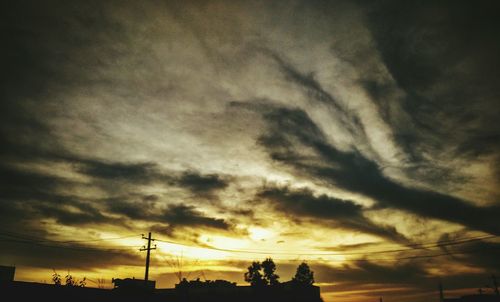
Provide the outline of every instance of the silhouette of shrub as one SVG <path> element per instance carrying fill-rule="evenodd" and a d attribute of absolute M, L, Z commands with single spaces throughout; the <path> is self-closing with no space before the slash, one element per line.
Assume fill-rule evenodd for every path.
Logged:
<path fill-rule="evenodd" d="M 73 277 L 68 270 L 68 274 L 65 277 L 65 286 L 84 287 L 86 286 L 86 278 L 85 276 L 82 280 L 78 280 L 74 278 Z M 52 279 L 53 283 L 57 286 L 61 286 L 62 284 L 62 280 L 61 275 L 57 273 L 55 269 L 53 270 Z"/>

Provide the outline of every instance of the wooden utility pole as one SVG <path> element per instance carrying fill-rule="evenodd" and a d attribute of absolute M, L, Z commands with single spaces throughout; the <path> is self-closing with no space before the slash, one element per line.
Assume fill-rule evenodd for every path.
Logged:
<path fill-rule="evenodd" d="M 493 285 L 493 289 L 495 293 L 497 296 L 500 295 L 499 289 L 498 288 L 498 284 L 496 278 L 496 277 L 493 273 L 491 277 L 492 279 Z"/>
<path fill-rule="evenodd" d="M 441 280 L 439 283 L 439 292 L 440 302 L 444 302 L 444 292 Z"/>
<path fill-rule="evenodd" d="M 146 237 L 143 235 L 142 234 L 142 239 L 148 240 L 147 247 L 148 248 L 144 247 L 139 250 L 142 251 L 147 251 L 146 259 L 145 278 L 145 283 L 147 283 L 148 279 L 149 272 L 150 256 L 150 251 L 156 249 L 156 245 L 153 247 L 151 247 L 151 241 L 155 241 L 155 239 L 152 239 L 151 236 L 151 232 L 149 232 L 148 237 Z"/>

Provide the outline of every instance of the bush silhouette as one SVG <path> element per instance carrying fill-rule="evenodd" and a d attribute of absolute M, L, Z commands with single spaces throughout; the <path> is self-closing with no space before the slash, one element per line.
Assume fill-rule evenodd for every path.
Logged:
<path fill-rule="evenodd" d="M 85 276 L 82 280 L 78 280 L 74 278 L 73 277 L 68 270 L 68 274 L 65 277 L 65 286 L 84 287 L 86 286 L 86 278 Z M 62 284 L 62 279 L 60 275 L 53 269 L 54 273 L 52 275 L 52 279 L 53 283 L 57 286 L 61 286 Z"/>

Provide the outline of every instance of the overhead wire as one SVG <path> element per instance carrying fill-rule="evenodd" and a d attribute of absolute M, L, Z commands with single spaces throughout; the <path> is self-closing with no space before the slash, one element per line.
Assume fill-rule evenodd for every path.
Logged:
<path fill-rule="evenodd" d="M 34 241 L 30 241 L 13 239 L 9 238 L 10 239 L 1 239 L 1 241 L 15 242 L 16 243 L 27 244 L 39 246 L 43 247 L 74 250 L 83 251 L 93 251 L 112 252 L 122 250 L 130 250 L 130 248 L 135 247 L 139 248 L 138 247 L 140 246 L 133 246 L 114 248 L 96 248 L 81 246 L 76 246 L 54 245 L 41 243 Z"/>
<path fill-rule="evenodd" d="M 335 252 L 331 253 L 325 252 L 296 251 L 290 252 L 263 250 L 230 249 L 217 247 L 208 245 L 199 245 L 189 244 L 163 239 L 155 239 L 155 241 L 192 248 L 197 248 L 237 254 L 260 255 L 278 256 L 283 255 L 302 257 L 323 257 L 344 256 L 361 255 L 366 256 L 413 251 L 424 250 L 441 247 L 463 244 L 495 238 L 499 237 L 496 235 L 486 235 L 484 236 L 469 237 L 445 240 L 432 243 L 411 244 L 409 248 L 372 251 L 348 252 Z M 73 246 L 68 244 L 91 242 L 124 239 L 139 236 L 137 234 L 117 237 L 80 240 L 70 240 L 64 241 L 47 239 L 29 235 L 6 231 L 0 231 L 0 241 L 7 241 L 53 248 L 61 248 L 84 251 L 111 251 L 126 250 L 132 248 L 136 248 L 139 246 L 121 246 L 114 248 L 97 248 L 79 245 Z M 423 255 L 418 255 L 390 258 L 371 258 L 349 259 L 328 259 L 328 261 L 394 261 L 425 258 L 430 258 L 458 254 L 471 253 L 471 251 L 450 252 L 437 254 Z"/>
<path fill-rule="evenodd" d="M 22 239 L 28 238 L 32 238 L 35 240 L 42 242 L 49 242 L 68 243 L 93 242 L 102 241 L 117 240 L 135 237 L 141 235 L 139 234 L 132 234 L 124 236 L 117 237 L 103 238 L 94 239 L 78 240 L 69 240 L 65 241 L 48 239 L 35 236 L 26 234 L 22 234 L 9 231 L 0 231 L 0 235 L 3 235 L 15 237 L 26 237 Z"/>
<path fill-rule="evenodd" d="M 131 248 L 137 248 L 140 246 L 126 246 L 112 247 L 100 248 L 78 245 L 66 245 L 69 243 L 74 244 L 99 241 L 115 240 L 129 238 L 137 236 L 138 235 L 133 235 L 117 237 L 107 238 L 103 238 L 87 240 L 71 240 L 67 241 L 53 240 L 38 237 L 30 235 L 6 231 L 0 231 L 0 241 L 4 241 L 41 246 L 43 247 L 67 249 L 83 251 L 110 251 L 127 250 Z"/>
<path fill-rule="evenodd" d="M 310 256 L 343 256 L 356 255 L 377 254 L 401 252 L 408 251 L 455 245 L 499 237 L 496 235 L 488 235 L 486 236 L 481 236 L 458 239 L 453 241 L 449 240 L 446 242 L 439 242 L 431 244 L 417 246 L 409 248 L 376 251 L 364 252 L 334 253 L 320 252 L 322 253 L 305 251 L 305 252 L 296 251 L 292 252 L 282 252 L 276 251 L 256 250 L 230 249 L 216 247 L 208 245 L 191 245 L 168 240 L 156 239 L 156 241 L 165 243 L 185 246 L 193 248 L 199 248 L 226 252 L 252 254 L 295 255 Z"/>

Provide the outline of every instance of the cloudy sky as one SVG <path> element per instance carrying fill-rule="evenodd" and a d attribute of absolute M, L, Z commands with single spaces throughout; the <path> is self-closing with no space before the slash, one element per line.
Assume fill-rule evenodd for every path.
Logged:
<path fill-rule="evenodd" d="M 228 279 L 244 285 L 243 274 L 250 261 L 274 257 L 282 282 L 291 278 L 297 265 L 304 259 L 311 265 L 325 301 L 373 301 L 382 295 L 385 301 L 422 301 L 436 298 L 437 283 L 441 279 L 450 296 L 475 292 L 493 273 L 500 274 L 498 254 L 500 229 L 500 92 L 498 16 L 494 1 L 78 1 L 2 1 L 1 11 L 0 190 L 0 265 L 17 265 L 16 279 L 49 282 L 53 268 L 64 274 L 68 269 L 78 278 L 143 277 L 144 252 L 137 251 L 144 243 L 140 235 L 152 231 L 158 248 L 152 254 L 151 276 L 162 287 L 170 287 L 177 281 L 174 271 L 180 268 L 172 260 L 181 259 L 184 276 Z"/>

